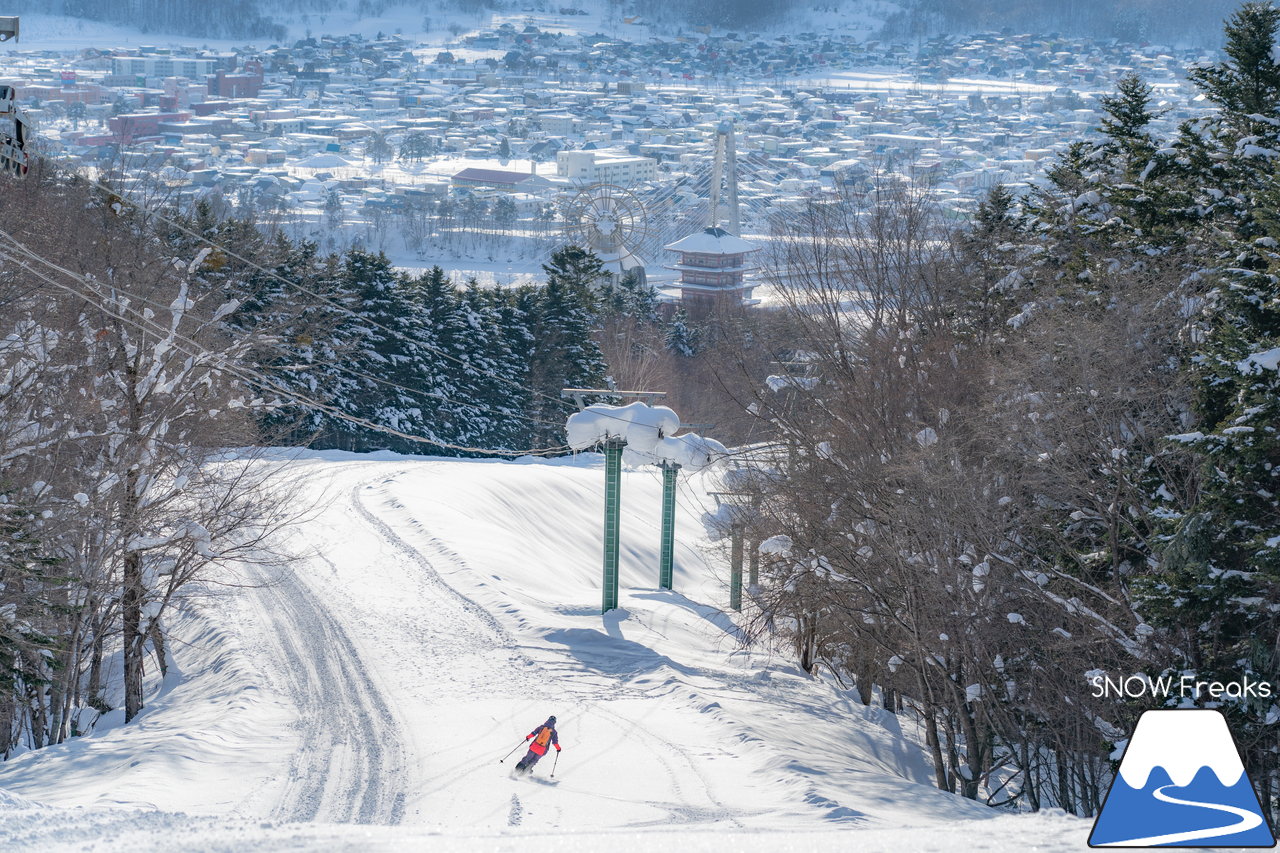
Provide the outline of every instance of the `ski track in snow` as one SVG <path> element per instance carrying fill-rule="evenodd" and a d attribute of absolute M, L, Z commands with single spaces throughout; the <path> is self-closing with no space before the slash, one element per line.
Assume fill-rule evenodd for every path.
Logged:
<path fill-rule="evenodd" d="M 276 647 L 271 650 L 286 681 L 283 686 L 299 710 L 300 745 L 291 762 L 284 794 L 271 813 L 274 819 L 293 821 L 323 820 L 336 823 L 397 824 L 404 815 L 405 751 L 398 725 L 381 690 L 370 678 L 363 660 L 342 626 L 302 581 L 287 570 L 269 579 L 270 585 L 260 591 L 259 605 L 264 616 L 285 628 L 270 633 Z M 305 648 L 295 640 L 299 637 L 309 638 Z"/>
<path fill-rule="evenodd" d="M 583 852 L 611 847 L 689 852 L 718 849 L 785 851 L 843 849 L 943 851 L 968 848 L 942 826 L 886 829 L 879 815 L 842 806 L 838 790 L 814 785 L 833 770 L 814 755 L 784 762 L 786 745 L 761 738 L 758 718 L 735 719 L 755 702 L 776 703 L 778 725 L 792 726 L 828 716 L 826 693 L 811 696 L 789 675 L 719 664 L 721 657 L 670 658 L 659 644 L 732 640 L 732 621 L 696 597 L 665 595 L 633 583 L 638 609 L 604 617 L 580 595 L 562 602 L 553 586 L 505 586 L 508 573 L 588 563 L 589 556 L 520 546 L 486 550 L 483 518 L 464 536 L 448 525 L 468 523 L 467 512 L 524 494 L 520 467 L 511 466 L 511 480 L 485 481 L 453 508 L 458 461 L 424 460 L 316 466 L 305 478 L 328 495 L 315 520 L 299 531 L 300 559 L 286 571 L 251 570 L 263 585 L 244 589 L 246 653 L 281 700 L 280 727 L 295 714 L 297 749 L 227 815 L 183 815 L 173 811 L 31 810 L 0 815 L 0 847 L 17 849 L 192 850 L 395 850 L 410 849 Z M 547 757 L 530 776 L 506 779 L 498 760 L 548 707 L 557 713 L 569 760 Z M 1072 849 L 1085 828 L 1065 819 L 1062 826 L 1011 822 L 991 850 Z M 893 754 L 857 767 L 888 796 L 919 797 L 922 818 L 937 798 L 892 775 Z"/>
<path fill-rule="evenodd" d="M 545 675 L 542 679 L 527 679 L 522 688 L 547 701 L 555 699 L 543 684 L 553 681 L 576 695 L 580 703 L 572 714 L 598 713 L 613 719 L 629 734 L 636 734 L 664 771 L 675 801 L 650 801 L 651 805 L 667 813 L 664 819 L 630 824 L 634 827 L 686 824 L 724 820 L 739 829 L 738 811 L 728 807 L 719 799 L 706 775 L 699 769 L 697 757 L 636 720 L 613 710 L 603 703 L 623 697 L 650 697 L 651 693 L 628 685 L 623 678 L 603 677 L 597 685 L 583 685 L 582 671 L 564 654 L 552 651 L 548 659 L 545 648 L 537 649 L 543 653 L 536 663 L 522 651 L 516 653 L 522 670 L 537 669 Z M 441 592 L 446 601 L 437 601 L 436 605 L 448 605 L 450 598 L 461 613 L 448 614 L 448 606 L 428 608 L 451 623 L 459 616 L 470 616 L 482 623 L 490 637 L 470 636 L 467 647 L 474 648 L 475 641 L 494 643 L 508 649 L 520 649 L 520 643 L 490 612 L 447 582 L 436 569 L 431 559 L 402 536 L 367 506 L 362 495 L 379 485 L 390 486 L 412 470 L 421 471 L 421 467 L 399 471 L 353 487 L 350 497 L 357 514 L 387 542 L 420 567 L 423 579 Z M 397 528 L 417 530 L 434 557 L 465 571 L 470 569 L 465 560 L 407 514 L 404 506 L 389 493 L 382 491 L 382 507 L 397 514 Z M 684 793 L 673 760 L 685 766 L 701 784 L 701 792 L 691 795 Z M 541 815 L 539 819 L 557 826 L 559 807 L 553 807 L 556 815 Z M 518 821 L 526 811 L 513 796 L 513 813 Z M 545 781 L 531 776 L 529 782 Z M 580 760 L 589 760 L 593 755 L 589 753 Z M 559 678 L 572 673 L 575 678 Z M 560 726 L 568 717 L 562 715 Z"/>

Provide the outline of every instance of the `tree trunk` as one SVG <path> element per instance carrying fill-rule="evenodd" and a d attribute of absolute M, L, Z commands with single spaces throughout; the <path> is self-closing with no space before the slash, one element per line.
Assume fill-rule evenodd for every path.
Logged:
<path fill-rule="evenodd" d="M 121 603 L 122 611 L 125 701 L 125 723 L 129 722 L 143 709 L 144 644 L 145 640 L 142 623 L 142 610 L 145 596 L 142 554 L 131 548 L 124 554 Z M 125 488 L 119 528 L 127 547 L 129 538 L 137 533 L 138 518 L 141 499 L 139 494 L 140 474 L 137 464 L 129 464 L 125 477 Z M 127 364 L 125 372 L 128 380 L 129 420 L 130 434 L 141 442 L 141 405 L 138 397 L 137 378 L 138 372 L 133 364 Z M 135 457 L 131 453 L 125 460 L 130 461 Z"/>
<path fill-rule="evenodd" d="M 1031 765 L 1031 756 L 1028 741 L 1024 738 L 1020 745 L 1020 759 L 1024 781 L 1023 790 L 1024 797 L 1032 811 L 1038 811 L 1040 807 L 1039 796 Z"/>
<path fill-rule="evenodd" d="M 935 772 L 935 780 L 938 788 L 942 790 L 949 790 L 946 763 L 941 747 L 936 718 L 934 714 L 930 713 L 925 715 L 926 719 L 926 741 L 932 756 Z"/>
<path fill-rule="evenodd" d="M 94 636 L 91 646 L 90 666 L 88 680 L 86 687 L 87 704 L 101 713 L 111 709 L 101 694 L 104 647 L 106 633 L 104 625 L 94 625 Z"/>
<path fill-rule="evenodd" d="M 27 688 L 29 706 L 31 710 L 31 743 L 32 749 L 40 749 L 46 745 L 46 733 L 48 720 L 45 699 L 45 690 L 41 685 L 28 683 Z M 29 670 L 35 680 L 39 679 L 40 664 L 38 660 L 28 659 Z"/>
<path fill-rule="evenodd" d="M 152 642 L 162 677 L 167 675 L 167 660 L 165 640 L 158 619 L 151 622 L 148 628 L 148 634 Z"/>
<path fill-rule="evenodd" d="M 124 561 L 122 601 L 125 707 L 125 723 L 131 721 L 143 708 L 143 661 L 145 636 L 142 630 L 142 615 L 143 583 L 141 554 L 135 550 L 126 554 Z"/>
<path fill-rule="evenodd" d="M 873 697 L 872 668 L 868 665 L 864 665 L 859 667 L 858 671 L 855 675 L 856 685 L 860 700 L 864 707 L 870 707 Z"/>
<path fill-rule="evenodd" d="M 1059 792 L 1059 807 L 1070 813 L 1075 813 L 1074 800 L 1070 786 L 1068 761 L 1064 750 L 1058 749 L 1055 752 Z"/>

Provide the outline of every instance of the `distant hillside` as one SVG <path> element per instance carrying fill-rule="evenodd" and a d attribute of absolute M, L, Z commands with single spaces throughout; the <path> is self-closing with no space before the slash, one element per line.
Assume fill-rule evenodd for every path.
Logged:
<path fill-rule="evenodd" d="M 1005 30 L 1120 39 L 1126 41 L 1146 41 L 1175 44 L 1218 46 L 1222 38 L 1222 23 L 1240 4 L 1240 0 L 903 0 L 904 10 L 888 19 L 885 34 L 890 39 L 905 39 L 943 32 L 964 33 Z"/>
<path fill-rule="evenodd" d="M 2 9 L 7 13 L 50 13 L 134 28 L 143 33 L 171 33 L 211 39 L 283 40 L 313 27 L 343 27 L 335 22 L 386 18 L 413 30 L 443 27 L 445 21 L 463 21 L 467 29 L 484 24 L 490 14 L 555 13 L 564 9 L 585 9 L 612 21 L 635 14 L 660 27 L 708 26 L 747 32 L 813 29 L 827 26 L 870 33 L 883 27 L 886 39 L 905 41 L 937 34 L 1006 30 L 1212 46 L 1221 42 L 1221 22 L 1239 5 L 1237 0 L 702 0 L 674 3 L 669 0 L 8 0 Z"/>
<path fill-rule="evenodd" d="M 408 29 L 443 29 L 446 22 L 466 22 L 466 27 L 483 26 L 489 15 L 530 13 L 531 18 L 568 9 L 596 13 L 590 18 L 568 17 L 571 23 L 639 16 L 653 24 L 676 27 L 705 26 L 735 30 L 814 29 L 828 19 L 867 32 L 878 29 L 887 17 L 907 5 L 911 0 L 704 0 L 676 3 L 666 0 L 8 0 L 3 9 L 8 13 L 49 13 L 133 28 L 141 32 L 168 33 L 210 39 L 282 40 L 314 28 L 343 26 L 335 22 L 384 18 Z"/>
<path fill-rule="evenodd" d="M 131 27 L 143 32 L 172 33 L 207 38 L 283 39 L 286 33 L 285 27 L 263 8 L 264 4 L 258 0 L 52 0 L 10 0 L 5 7 L 20 15 L 25 12 L 62 14 L 87 20 Z"/>

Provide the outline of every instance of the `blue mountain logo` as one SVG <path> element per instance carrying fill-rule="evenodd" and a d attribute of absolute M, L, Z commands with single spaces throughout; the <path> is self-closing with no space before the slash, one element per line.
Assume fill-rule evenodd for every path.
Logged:
<path fill-rule="evenodd" d="M 1263 814 L 1223 715 L 1218 710 L 1150 710 L 1141 716 L 1088 842 L 1091 847 L 1273 847 L 1277 843 Z"/>

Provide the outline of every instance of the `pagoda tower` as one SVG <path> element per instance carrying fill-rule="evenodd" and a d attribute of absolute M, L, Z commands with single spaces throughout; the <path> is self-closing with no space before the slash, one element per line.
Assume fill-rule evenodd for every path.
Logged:
<path fill-rule="evenodd" d="M 748 256 L 760 250 L 760 246 L 742 239 L 717 226 L 710 226 L 666 246 L 665 249 L 679 254 L 679 260 L 665 268 L 680 272 L 680 279 L 674 284 L 681 290 L 681 302 L 691 309 L 709 309 L 726 305 L 735 306 L 757 304 L 750 296 L 755 283 L 745 281 L 745 274 L 755 269 Z"/>
<path fill-rule="evenodd" d="M 680 279 L 672 286 L 680 288 L 682 303 L 691 310 L 700 310 L 758 304 L 750 295 L 755 283 L 746 282 L 746 274 L 756 269 L 749 257 L 762 247 L 740 238 L 740 216 L 736 176 L 736 150 L 733 128 L 726 122 L 718 128 L 711 186 L 707 225 L 702 231 L 687 236 L 663 247 L 680 255 L 678 261 L 665 267 L 680 273 Z M 721 187 L 727 175 L 728 229 L 720 226 L 721 202 Z"/>

